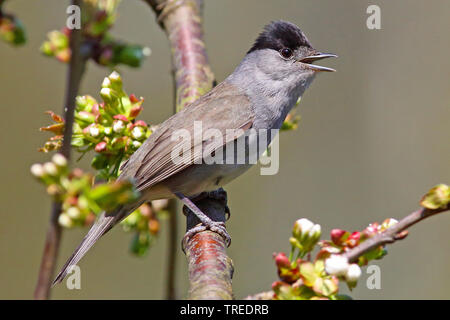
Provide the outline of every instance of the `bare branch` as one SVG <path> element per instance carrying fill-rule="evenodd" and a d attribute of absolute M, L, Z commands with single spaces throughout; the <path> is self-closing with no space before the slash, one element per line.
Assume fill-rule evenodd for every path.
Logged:
<path fill-rule="evenodd" d="M 143 0 L 150 5 L 157 15 L 158 21 L 167 34 L 170 43 L 176 94 L 175 110 L 178 112 L 207 92 L 213 87 L 214 77 L 208 62 L 203 36 L 203 31 L 201 15 L 203 2 L 199 0 Z M 231 281 L 233 270 L 231 259 L 226 255 L 226 244 L 220 236 L 213 232 L 205 231 L 194 235 L 188 242 L 183 244 L 188 259 L 190 286 L 189 299 L 232 299 Z M 216 217 L 216 221 L 225 221 L 225 209 L 223 204 L 216 200 L 206 198 L 196 203 L 205 213 Z M 191 218 L 189 213 L 187 219 L 188 230 L 195 225 L 191 223 Z"/>
<path fill-rule="evenodd" d="M 65 128 L 62 148 L 60 152 L 68 159 L 70 158 L 72 131 L 74 118 L 75 100 L 79 90 L 81 79 L 85 69 L 86 60 L 80 49 L 81 48 L 82 38 L 81 30 L 73 29 L 70 37 L 71 59 L 68 67 L 65 97 L 63 108 L 65 123 Z M 58 223 L 58 219 L 61 209 L 61 203 L 53 202 L 52 207 L 51 214 L 45 242 L 44 250 L 41 262 L 38 279 L 34 294 L 34 298 L 40 300 L 50 298 L 50 287 L 58 254 L 62 230 Z M 72 0 L 73 5 L 81 6 L 81 0 Z"/>

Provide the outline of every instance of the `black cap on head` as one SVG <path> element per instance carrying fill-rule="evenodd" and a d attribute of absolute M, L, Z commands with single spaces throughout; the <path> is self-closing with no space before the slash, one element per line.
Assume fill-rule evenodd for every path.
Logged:
<path fill-rule="evenodd" d="M 262 49 L 273 49 L 277 51 L 287 47 L 294 50 L 302 46 L 312 48 L 310 43 L 302 31 L 295 25 L 289 22 L 281 21 L 275 21 L 265 26 L 263 32 L 259 35 L 251 49 L 247 53 Z"/>

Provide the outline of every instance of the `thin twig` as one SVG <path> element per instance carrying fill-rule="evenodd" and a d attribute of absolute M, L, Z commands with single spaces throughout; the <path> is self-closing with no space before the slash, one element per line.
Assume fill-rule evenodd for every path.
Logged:
<path fill-rule="evenodd" d="M 411 226 L 425 219 L 442 212 L 450 210 L 450 207 L 447 205 L 446 207 L 432 210 L 431 209 L 421 208 L 411 213 L 394 225 L 383 232 L 363 242 L 356 247 L 348 251 L 343 254 L 350 262 L 354 262 L 361 256 L 367 252 L 373 249 L 386 244 L 391 243 L 404 238 L 402 232 Z"/>
<path fill-rule="evenodd" d="M 71 33 L 70 39 L 71 59 L 68 67 L 66 89 L 63 110 L 65 122 L 65 126 L 63 144 L 60 151 L 68 160 L 70 157 L 71 143 L 75 104 L 75 98 L 78 93 L 82 76 L 84 72 L 86 60 L 82 54 L 80 48 L 82 40 L 81 30 L 74 30 Z M 38 279 L 34 294 L 34 298 L 39 300 L 48 299 L 50 296 L 50 287 L 58 254 L 62 230 L 58 223 L 58 219 L 61 209 L 61 203 L 54 202 L 52 206 L 50 219 L 45 242 L 44 250 L 41 262 Z M 73 5 L 81 6 L 81 0 L 72 0 Z"/>
<path fill-rule="evenodd" d="M 203 0 L 143 0 L 150 5 L 157 15 L 158 21 L 167 34 L 170 44 L 172 55 L 172 61 L 176 93 L 176 112 L 181 110 L 207 92 L 213 87 L 214 76 L 209 65 L 203 38 L 202 13 Z M 212 232 L 204 231 L 197 234 L 183 244 L 188 261 L 189 270 L 190 288 L 188 298 L 193 299 L 232 299 L 232 293 L 231 282 L 233 271 L 231 259 L 226 255 L 226 244 L 220 236 Z M 219 216 L 219 220 L 225 221 L 225 209 L 223 204 L 216 200 L 206 198 L 195 204 L 204 212 Z M 188 229 L 190 228 L 189 223 L 190 215 L 188 215 Z"/>

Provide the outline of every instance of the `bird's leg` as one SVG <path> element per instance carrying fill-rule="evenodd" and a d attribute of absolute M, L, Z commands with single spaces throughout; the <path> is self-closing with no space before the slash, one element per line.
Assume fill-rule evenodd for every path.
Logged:
<path fill-rule="evenodd" d="M 190 199 L 194 202 L 196 202 L 206 198 L 209 198 L 214 199 L 218 201 L 222 204 L 225 209 L 226 216 L 226 220 L 230 220 L 229 219 L 231 215 L 231 212 L 228 205 L 227 204 L 227 193 L 222 187 L 216 190 L 207 192 L 203 192 L 199 194 L 192 198 Z"/>
<path fill-rule="evenodd" d="M 223 237 L 228 247 L 231 241 L 231 238 L 225 228 L 225 223 L 221 221 L 214 221 L 199 209 L 192 201 L 192 200 L 180 193 L 175 193 L 176 196 L 182 201 L 185 206 L 183 210 L 186 215 L 185 208 L 191 211 L 197 217 L 201 224 L 191 228 L 187 231 L 184 237 L 186 239 L 188 239 L 197 233 L 205 230 L 209 230 L 217 233 Z"/>

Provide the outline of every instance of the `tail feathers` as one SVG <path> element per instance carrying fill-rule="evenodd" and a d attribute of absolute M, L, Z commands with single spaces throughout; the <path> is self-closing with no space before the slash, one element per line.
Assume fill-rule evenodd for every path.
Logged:
<path fill-rule="evenodd" d="M 62 281 L 73 266 L 76 265 L 87 252 L 95 243 L 97 240 L 107 232 L 118 222 L 124 217 L 120 214 L 108 215 L 106 216 L 104 212 L 95 224 L 91 228 L 83 240 L 77 248 L 72 255 L 67 261 L 53 282 L 52 286 Z"/>

